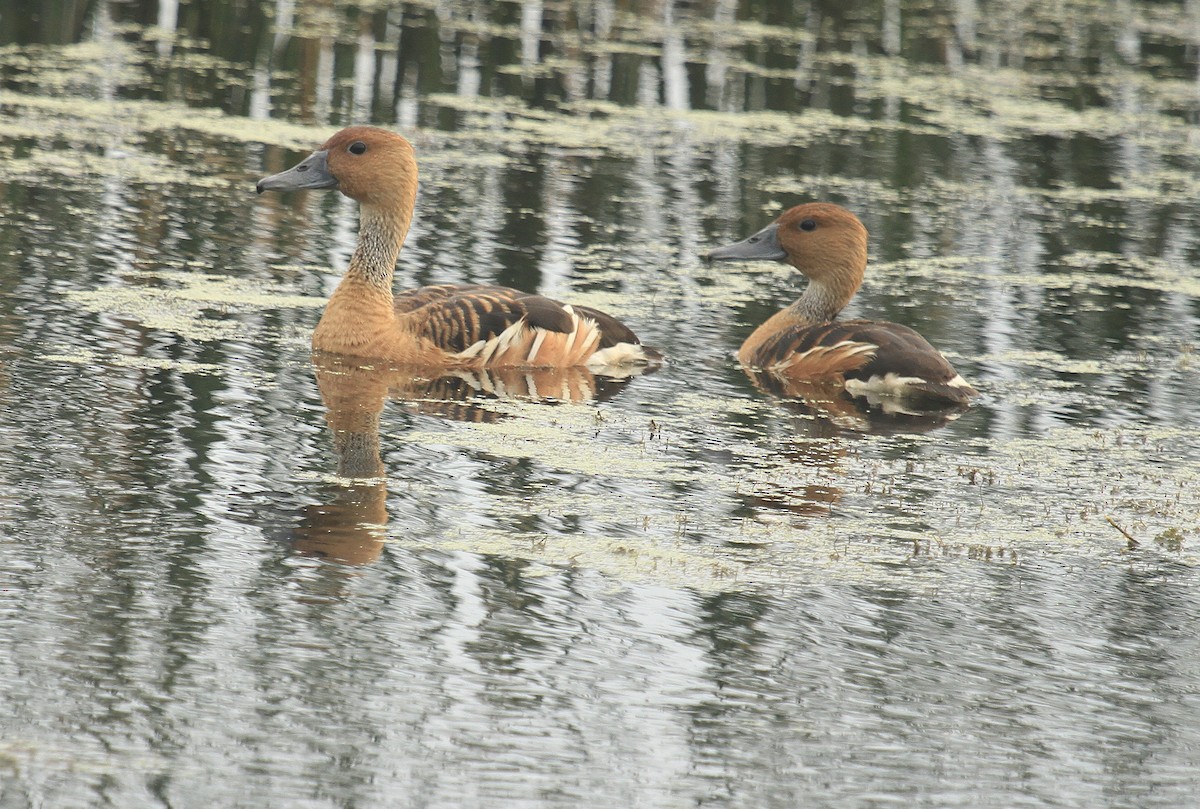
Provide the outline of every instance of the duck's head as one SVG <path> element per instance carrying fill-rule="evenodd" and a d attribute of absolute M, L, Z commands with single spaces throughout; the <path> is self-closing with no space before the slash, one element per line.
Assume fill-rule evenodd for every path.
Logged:
<path fill-rule="evenodd" d="M 309 156 L 292 168 L 260 180 L 257 185 L 257 193 L 269 190 L 281 191 L 335 188 L 347 196 L 365 205 L 411 204 L 416 187 L 417 169 L 412 145 L 400 135 L 378 127 L 355 126 L 340 130 Z"/>
<path fill-rule="evenodd" d="M 848 210 L 835 204 L 818 202 L 798 205 L 784 212 L 776 221 L 742 241 L 710 251 L 706 257 L 711 261 L 764 260 L 786 261 L 812 280 L 820 282 L 849 281 L 857 285 L 866 266 L 868 237 L 867 230 L 856 216 Z"/>

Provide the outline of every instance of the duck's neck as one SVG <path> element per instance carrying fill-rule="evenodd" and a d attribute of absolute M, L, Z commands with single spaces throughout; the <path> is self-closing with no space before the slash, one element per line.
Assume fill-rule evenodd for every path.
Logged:
<path fill-rule="evenodd" d="M 366 287 L 372 292 L 384 296 L 390 301 L 392 294 L 392 285 L 396 262 L 411 222 L 411 205 L 407 208 L 363 204 L 361 208 L 359 240 L 341 286 Z"/>
<path fill-rule="evenodd" d="M 763 359 L 757 354 L 766 342 L 792 328 L 815 326 L 831 322 L 851 299 L 858 285 L 853 276 L 841 282 L 832 282 L 826 277 L 820 280 L 812 279 L 798 300 L 778 312 L 757 328 L 743 344 L 738 355 L 742 363 L 748 365 L 759 365 Z"/>
<path fill-rule="evenodd" d="M 786 310 L 792 319 L 807 325 L 816 325 L 832 321 L 850 301 L 858 285 L 851 283 L 831 283 L 827 280 L 811 280 L 798 300 L 789 306 Z"/>
<path fill-rule="evenodd" d="M 412 212 L 411 196 L 415 196 L 415 183 L 411 195 L 404 198 L 408 204 L 361 204 L 359 241 L 343 278 L 329 300 L 313 334 L 313 348 L 319 351 L 360 356 L 390 356 L 391 342 L 396 336 L 396 318 L 392 288 L 396 261 L 408 231 Z"/>

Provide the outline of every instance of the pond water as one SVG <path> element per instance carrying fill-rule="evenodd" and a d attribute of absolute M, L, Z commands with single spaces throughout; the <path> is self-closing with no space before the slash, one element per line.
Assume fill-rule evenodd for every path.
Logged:
<path fill-rule="evenodd" d="M 0 1 L 0 807 L 681 806 L 1182 807 L 1200 795 L 1200 550 L 1200 2 L 967 0 L 614 2 L 86 0 Z M 395 127 L 415 143 L 422 174 L 415 226 L 398 265 L 397 284 L 495 281 L 610 310 L 670 358 L 662 369 L 622 381 L 576 373 L 427 379 L 312 360 L 308 337 L 356 242 L 356 207 L 336 194 L 254 195 L 255 180 L 293 164 L 343 124 Z M 746 235 L 794 203 L 820 198 L 850 206 L 870 228 L 872 267 L 849 313 L 907 323 L 927 336 L 983 394 L 954 420 L 884 419 L 833 404 L 784 400 L 754 387 L 731 354 L 753 327 L 797 295 L 800 281 L 782 265 L 704 265 L 703 251 Z"/>

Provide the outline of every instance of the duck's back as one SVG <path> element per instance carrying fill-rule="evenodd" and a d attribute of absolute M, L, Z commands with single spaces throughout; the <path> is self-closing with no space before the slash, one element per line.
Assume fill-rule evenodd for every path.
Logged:
<path fill-rule="evenodd" d="M 759 343 L 749 357 L 743 357 L 744 362 L 784 380 L 825 381 L 841 384 L 853 396 L 896 396 L 945 404 L 964 404 L 977 393 L 954 369 L 942 354 L 911 328 L 895 323 L 865 320 L 849 320 L 813 325 L 792 325 L 778 331 Z"/>

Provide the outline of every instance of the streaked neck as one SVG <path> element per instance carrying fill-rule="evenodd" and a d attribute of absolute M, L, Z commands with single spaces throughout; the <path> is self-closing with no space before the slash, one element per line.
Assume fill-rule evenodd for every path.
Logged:
<path fill-rule="evenodd" d="M 410 226 L 411 218 L 411 208 L 407 211 L 365 204 L 361 206 L 359 240 L 350 262 L 346 275 L 346 280 L 358 281 L 390 295 L 396 262 Z"/>
<path fill-rule="evenodd" d="M 815 325 L 832 321 L 850 301 L 858 285 L 834 285 L 824 281 L 810 280 L 800 298 L 787 308 L 791 316 L 805 323 Z"/>

